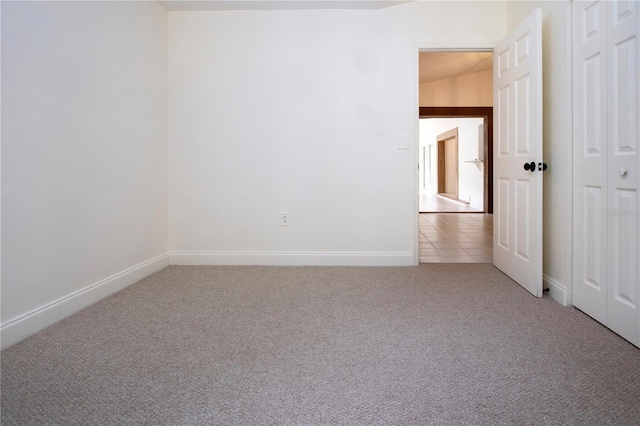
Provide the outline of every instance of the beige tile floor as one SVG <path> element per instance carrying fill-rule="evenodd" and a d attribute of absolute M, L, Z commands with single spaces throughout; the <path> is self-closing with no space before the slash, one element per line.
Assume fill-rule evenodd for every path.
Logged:
<path fill-rule="evenodd" d="M 420 263 L 493 263 L 492 247 L 493 243 L 493 215 L 476 213 L 420 213 L 419 218 L 420 242 L 419 253 Z"/>

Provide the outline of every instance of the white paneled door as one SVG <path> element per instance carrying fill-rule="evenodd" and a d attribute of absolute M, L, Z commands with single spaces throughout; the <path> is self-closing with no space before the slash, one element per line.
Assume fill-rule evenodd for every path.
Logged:
<path fill-rule="evenodd" d="M 575 1 L 573 5 L 573 93 L 574 165 L 573 236 L 574 258 L 573 301 L 574 305 L 636 345 L 640 346 L 640 225 L 639 204 L 640 170 L 639 142 L 640 132 L 640 44 L 639 40 L 640 20 L 640 3 L 636 1 Z"/>
<path fill-rule="evenodd" d="M 606 267 L 607 257 L 606 242 L 607 222 L 605 212 L 607 201 L 607 127 L 606 34 L 603 30 L 606 20 L 606 4 L 598 2 L 580 3 L 575 2 L 573 8 L 574 31 L 573 40 L 574 74 L 573 78 L 574 130 L 574 181 L 573 246 L 574 304 L 600 322 L 606 322 Z M 584 9 L 578 12 L 577 7 Z"/>
<path fill-rule="evenodd" d="M 543 174 L 542 141 L 542 77 L 541 10 L 537 9 L 501 42 L 494 50 L 494 233 L 493 252 L 495 265 L 535 296 L 543 297 L 542 271 L 542 178 Z"/>

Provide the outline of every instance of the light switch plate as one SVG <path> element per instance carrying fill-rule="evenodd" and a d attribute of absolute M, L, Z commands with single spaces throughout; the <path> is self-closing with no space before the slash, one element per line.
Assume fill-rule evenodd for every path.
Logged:
<path fill-rule="evenodd" d="M 398 150 L 408 150 L 410 149 L 409 144 L 409 136 L 399 136 L 398 139 Z"/>

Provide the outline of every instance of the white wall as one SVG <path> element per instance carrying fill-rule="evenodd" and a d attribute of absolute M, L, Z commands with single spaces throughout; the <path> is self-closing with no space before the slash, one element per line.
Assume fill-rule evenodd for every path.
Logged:
<path fill-rule="evenodd" d="M 493 106 L 493 74 L 492 70 L 486 70 L 475 73 L 463 75 L 422 84 L 419 86 L 420 106 Z"/>
<path fill-rule="evenodd" d="M 2 343 L 4 347 L 167 264 L 168 239 L 167 234 L 167 12 L 156 2 L 3 2 L 2 8 Z"/>
<path fill-rule="evenodd" d="M 490 47 L 504 35 L 504 2 L 420 2 L 374 11 L 171 12 L 169 20 L 169 185 L 170 247 L 174 263 L 330 263 L 413 264 L 417 258 L 417 51 L 418 47 Z M 397 150 L 400 135 L 410 135 L 410 151 Z M 283 210 L 290 214 L 291 227 L 281 228 L 278 218 Z"/>
<path fill-rule="evenodd" d="M 545 278 L 545 285 L 550 288 L 552 296 L 561 302 L 567 304 L 571 303 L 571 213 L 572 207 L 571 178 L 572 174 L 571 91 L 571 44 L 570 1 L 536 1 L 532 2 L 507 2 L 507 28 L 513 28 L 536 8 L 541 8 L 543 17 L 543 120 L 544 160 L 550 168 L 544 173 L 543 219 L 544 223 L 543 240 L 543 271 Z"/>
<path fill-rule="evenodd" d="M 433 118 L 431 119 L 420 119 L 419 128 L 419 134 L 420 170 L 428 170 L 428 165 L 423 164 L 422 152 L 423 148 L 432 145 L 432 171 L 431 182 L 433 182 L 433 190 L 437 190 L 437 161 L 438 151 L 437 136 L 454 128 L 458 128 L 458 167 L 459 199 L 470 203 L 471 207 L 481 210 L 484 208 L 484 165 L 464 162 L 483 158 L 482 141 L 481 136 L 484 118 Z"/>

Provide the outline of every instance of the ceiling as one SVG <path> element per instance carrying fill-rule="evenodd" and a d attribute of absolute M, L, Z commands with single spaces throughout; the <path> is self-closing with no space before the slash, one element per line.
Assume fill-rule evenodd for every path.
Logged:
<path fill-rule="evenodd" d="M 312 9 L 380 9 L 401 4 L 410 2 L 416 0 L 351 0 L 349 1 L 337 0 L 226 0 L 158 0 L 168 11 L 191 11 L 214 10 L 289 10 Z"/>
<path fill-rule="evenodd" d="M 419 83 L 422 84 L 430 82 L 491 69 L 492 69 L 493 57 L 493 52 L 447 52 L 440 51 L 436 52 L 419 52 Z"/>

